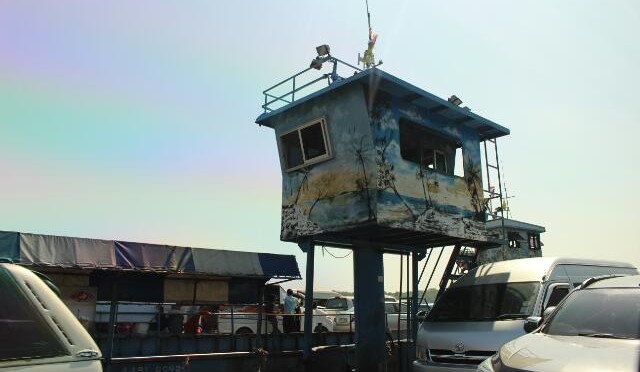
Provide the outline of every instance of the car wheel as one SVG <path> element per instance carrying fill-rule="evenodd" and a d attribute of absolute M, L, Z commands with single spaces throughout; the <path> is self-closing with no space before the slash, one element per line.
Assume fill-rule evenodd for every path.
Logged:
<path fill-rule="evenodd" d="M 328 332 L 328 330 L 325 326 L 319 325 L 315 327 L 314 332 L 320 333 L 324 333 Z"/>
<path fill-rule="evenodd" d="M 236 335 L 247 335 L 255 333 L 251 330 L 252 329 L 246 327 L 242 327 L 236 331 Z"/>

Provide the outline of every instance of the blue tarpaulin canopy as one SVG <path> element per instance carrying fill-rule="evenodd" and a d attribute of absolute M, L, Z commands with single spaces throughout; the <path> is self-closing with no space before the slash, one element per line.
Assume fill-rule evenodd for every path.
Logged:
<path fill-rule="evenodd" d="M 297 279 L 301 277 L 295 256 L 264 253 L 185 247 L 107 240 L 69 237 L 0 231 L 0 258 L 8 258 L 16 263 L 29 266 L 43 266 L 65 268 L 113 270 L 126 271 L 149 271 L 161 273 L 202 274 L 211 276 Z"/>

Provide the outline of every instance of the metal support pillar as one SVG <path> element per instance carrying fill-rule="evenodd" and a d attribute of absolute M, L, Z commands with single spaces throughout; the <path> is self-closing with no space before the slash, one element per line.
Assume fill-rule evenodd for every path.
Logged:
<path fill-rule="evenodd" d="M 356 346 L 356 363 L 357 371 L 367 371 L 382 372 L 386 371 L 386 345 L 384 301 L 384 282 L 383 251 L 368 247 L 355 247 L 353 251 L 354 257 L 354 268 L 355 312 L 357 316 L 355 340 Z"/>
<path fill-rule="evenodd" d="M 413 252 L 412 255 L 412 303 L 413 303 L 411 316 L 412 324 L 411 334 L 412 346 L 413 350 L 415 350 L 417 339 L 418 324 L 417 317 L 417 313 L 419 309 L 418 295 L 419 289 L 419 285 L 418 278 L 419 280 L 418 271 L 419 267 L 418 266 L 420 258 L 418 252 Z M 414 351 L 408 355 L 416 355 Z"/>
<path fill-rule="evenodd" d="M 118 285 L 119 285 L 118 281 L 117 276 L 111 278 L 110 285 L 111 287 L 110 310 L 106 350 L 104 350 L 104 355 L 106 368 L 107 372 L 111 370 L 111 360 L 113 356 L 113 351 L 114 337 L 117 319 L 118 295 Z"/>
<path fill-rule="evenodd" d="M 313 293 L 314 271 L 314 256 L 315 244 L 312 239 L 308 239 L 299 243 L 299 247 L 305 252 L 307 257 L 306 264 L 306 274 L 305 297 L 304 322 L 303 356 L 303 360 L 306 366 L 310 365 L 312 341 L 313 313 Z"/>
<path fill-rule="evenodd" d="M 264 337 L 262 327 L 263 323 L 263 319 L 264 305 L 265 299 L 264 297 L 265 289 L 264 285 L 260 287 L 259 294 L 259 299 L 257 319 L 256 332 L 256 349 L 262 349 L 264 344 L 263 337 Z M 266 326 L 265 324 L 265 329 L 264 333 L 267 333 Z"/>

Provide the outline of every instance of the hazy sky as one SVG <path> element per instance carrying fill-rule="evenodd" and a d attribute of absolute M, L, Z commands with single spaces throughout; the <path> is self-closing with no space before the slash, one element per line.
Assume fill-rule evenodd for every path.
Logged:
<path fill-rule="evenodd" d="M 365 1 L 86 1 L 0 1 L 0 230 L 290 254 L 296 254 L 303 274 L 306 259 L 294 244 L 280 242 L 281 177 L 273 131 L 253 124 L 261 109 L 263 89 L 307 67 L 318 44 L 329 43 L 333 55 L 354 64 L 367 43 Z M 640 240 L 636 236 L 640 206 L 640 158 L 636 146 L 640 131 L 640 100 L 636 91 L 640 84 L 640 4 L 636 1 L 369 1 L 374 30 L 379 34 L 375 54 L 385 62 L 380 68 L 441 97 L 457 94 L 473 111 L 511 129 L 511 135 L 498 142 L 514 219 L 546 226 L 544 255 L 603 258 L 627 261 L 640 266 Z M 316 288 L 352 290 L 352 256 L 339 259 L 319 251 L 316 260 Z M 397 290 L 399 257 L 389 257 L 385 264 L 387 290 Z M 331 249 L 334 256 L 345 256 L 348 250 Z"/>

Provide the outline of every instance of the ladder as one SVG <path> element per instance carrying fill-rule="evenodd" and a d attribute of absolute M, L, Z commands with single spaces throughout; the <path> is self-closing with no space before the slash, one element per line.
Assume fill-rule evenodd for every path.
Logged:
<path fill-rule="evenodd" d="M 507 203 L 507 196 L 503 197 L 503 189 L 499 163 L 498 149 L 497 144 L 497 139 L 493 139 L 483 140 L 484 153 L 486 170 L 486 189 L 484 189 L 484 194 L 485 205 L 491 219 L 494 220 L 501 219 L 500 239 L 505 240 L 506 238 L 504 223 L 505 213 L 506 211 L 508 218 L 509 210 Z M 494 159 L 491 159 L 488 148 L 492 148 Z M 492 185 L 492 178 L 497 178 L 497 189 L 496 185 Z M 494 201 L 498 201 L 498 206 L 494 208 Z"/>
<path fill-rule="evenodd" d="M 437 299 L 441 296 L 449 285 L 457 280 L 469 270 L 476 266 L 477 248 L 467 247 L 455 244 L 439 285 L 439 289 L 435 299 Z"/>

